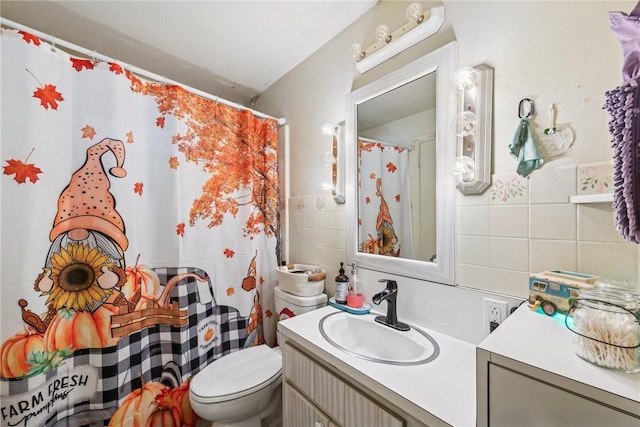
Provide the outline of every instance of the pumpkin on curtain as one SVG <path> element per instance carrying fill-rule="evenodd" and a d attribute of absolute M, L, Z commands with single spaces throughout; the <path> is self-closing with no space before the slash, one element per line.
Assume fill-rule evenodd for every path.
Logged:
<path fill-rule="evenodd" d="M 413 257 L 413 245 L 411 229 L 410 182 L 408 149 L 397 145 L 369 139 L 358 138 L 359 178 L 358 184 L 359 190 L 359 248 L 361 252 L 397 257 Z"/>
<path fill-rule="evenodd" d="M 216 358 L 250 345 L 275 344 L 275 322 L 273 310 L 278 222 L 278 123 L 197 95 L 180 86 L 144 80 L 122 64 L 71 55 L 26 32 L 3 29 L 1 34 L 2 168 L 1 194 L 2 268 L 0 282 L 0 395 L 3 423 L 46 426 L 78 420 L 85 424 L 125 425 L 144 411 L 145 420 L 173 419 L 190 427 L 198 421 L 188 406 L 188 379 Z"/>

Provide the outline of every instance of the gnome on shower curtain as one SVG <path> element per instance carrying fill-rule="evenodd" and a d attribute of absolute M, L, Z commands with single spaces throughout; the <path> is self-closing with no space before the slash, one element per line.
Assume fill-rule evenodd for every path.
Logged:
<path fill-rule="evenodd" d="M 393 220 L 388 206 L 382 193 L 382 182 L 381 178 L 377 178 L 376 183 L 376 196 L 380 197 L 380 205 L 376 223 L 377 237 L 370 236 L 362 242 L 361 251 L 365 253 L 379 254 L 388 256 L 399 257 L 401 246 L 399 242 L 393 226 Z"/>
<path fill-rule="evenodd" d="M 378 233 L 379 247 L 379 254 L 396 257 L 400 257 L 400 245 L 397 236 L 393 227 L 393 220 L 391 216 L 389 208 L 382 193 L 382 181 L 379 177 L 376 182 L 376 195 L 380 197 L 380 207 L 376 225 L 376 229 Z"/>
<path fill-rule="evenodd" d="M 127 304 L 133 310 L 140 295 L 134 296 L 130 302 L 117 290 L 125 281 L 124 252 L 128 246 L 124 222 L 115 208 L 115 199 L 109 191 L 110 182 L 101 161 L 102 156 L 108 152 L 115 156 L 117 165 L 108 171 L 111 176 L 121 178 L 126 177 L 126 171 L 122 168 L 125 158 L 125 150 L 122 141 L 106 138 L 87 149 L 86 162 L 72 175 L 69 185 L 63 191 L 58 200 L 58 208 L 49 237 L 51 244 L 42 272 L 35 281 L 34 289 L 48 295 L 47 303 L 49 310 L 44 319 L 31 315 L 29 310 L 25 310 L 26 303 L 21 304 L 25 324 L 41 333 L 45 331 L 56 314 L 62 310 L 68 313 L 87 311 L 93 313 L 107 302 L 115 312 L 118 306 Z"/>
<path fill-rule="evenodd" d="M 248 336 L 245 342 L 245 347 L 249 347 L 259 345 L 265 343 L 263 329 L 262 307 L 260 301 L 261 299 L 260 294 L 256 288 L 257 262 L 257 249 L 250 263 L 247 274 L 247 277 L 243 280 L 242 287 L 245 291 L 249 292 L 255 289 L 252 309 L 250 313 L 249 320 L 246 330 Z"/>

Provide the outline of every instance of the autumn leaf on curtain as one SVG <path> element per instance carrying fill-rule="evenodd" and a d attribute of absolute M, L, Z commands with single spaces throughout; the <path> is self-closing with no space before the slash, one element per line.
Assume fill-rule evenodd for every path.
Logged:
<path fill-rule="evenodd" d="M 82 133 L 82 138 L 87 138 L 92 140 L 96 135 L 97 134 L 94 128 L 88 125 L 87 125 L 81 129 Z"/>
<path fill-rule="evenodd" d="M 33 43 L 34 45 L 39 46 L 41 43 L 40 39 L 36 36 L 26 32 L 22 31 L 18 31 L 18 33 L 22 36 L 24 41 L 26 41 L 29 45 L 29 43 Z"/>
<path fill-rule="evenodd" d="M 59 102 L 64 100 L 61 93 L 56 90 L 58 88 L 54 85 L 46 84 L 42 87 L 38 87 L 34 92 L 33 97 L 40 99 L 42 106 L 46 109 L 53 108 L 51 109 L 57 110 Z"/>
<path fill-rule="evenodd" d="M 4 168 L 3 174 L 8 175 L 14 175 L 14 180 L 19 184 L 25 183 L 28 179 L 31 183 L 35 184 L 38 179 L 38 174 L 43 173 L 41 169 L 33 164 L 27 163 L 28 159 L 33 151 L 33 148 L 24 163 L 20 160 L 10 159 L 6 160 L 7 164 Z"/>
<path fill-rule="evenodd" d="M 94 69 L 95 63 L 96 62 L 92 60 L 80 59 L 71 57 L 70 60 L 74 69 L 79 72 L 83 70 L 84 69 L 90 70 Z"/>
<path fill-rule="evenodd" d="M 208 220 L 208 227 L 212 228 L 221 224 L 225 214 L 236 215 L 240 206 L 250 206 L 252 210 L 243 230 L 246 237 L 264 232 L 270 238 L 277 230 L 278 188 L 277 165 L 277 152 L 278 144 L 277 121 L 273 119 L 260 119 L 247 110 L 238 110 L 229 106 L 206 99 L 187 91 L 179 86 L 145 82 L 128 73 L 133 92 L 154 96 L 161 115 L 171 114 L 185 122 L 187 126 L 187 132 L 174 135 L 173 142 L 188 161 L 198 165 L 210 176 L 203 187 L 202 195 L 194 201 L 190 213 L 190 225 L 194 225 L 197 220 Z M 249 190 L 249 194 L 242 194 L 243 190 Z"/>

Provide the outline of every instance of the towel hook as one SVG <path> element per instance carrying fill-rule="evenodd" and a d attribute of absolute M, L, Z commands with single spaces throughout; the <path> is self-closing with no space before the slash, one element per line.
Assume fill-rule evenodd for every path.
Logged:
<path fill-rule="evenodd" d="M 535 109 L 534 103 L 531 99 L 527 98 L 523 98 L 520 102 L 518 108 L 518 112 L 519 118 L 528 118 L 533 115 L 536 114 Z"/>

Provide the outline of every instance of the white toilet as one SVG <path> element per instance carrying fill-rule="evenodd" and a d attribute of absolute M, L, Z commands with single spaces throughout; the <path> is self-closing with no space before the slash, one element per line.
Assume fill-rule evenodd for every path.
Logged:
<path fill-rule="evenodd" d="M 276 427 L 281 425 L 281 399 L 282 355 L 279 347 L 271 348 L 265 344 L 236 351 L 222 357 L 209 364 L 194 376 L 190 383 L 189 399 L 194 412 L 215 427 L 258 427 L 263 426 Z M 280 320 L 325 306 L 327 302 L 326 294 L 303 297 L 289 294 L 275 287 L 275 307 Z"/>

